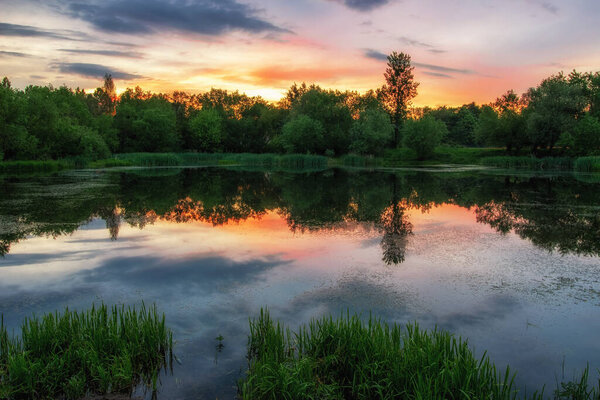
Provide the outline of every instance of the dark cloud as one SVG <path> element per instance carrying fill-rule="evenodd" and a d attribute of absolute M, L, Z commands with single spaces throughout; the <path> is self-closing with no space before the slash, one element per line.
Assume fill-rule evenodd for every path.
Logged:
<path fill-rule="evenodd" d="M 554 5 L 548 2 L 543 1 L 543 2 L 540 3 L 540 6 L 545 10 L 553 14 L 557 14 L 558 12 L 558 8 Z"/>
<path fill-rule="evenodd" d="M 431 53 L 436 54 L 446 53 L 446 50 L 436 49 L 428 49 L 427 51 Z"/>
<path fill-rule="evenodd" d="M 348 7 L 355 10 L 363 12 L 370 11 L 374 9 L 385 5 L 391 2 L 391 0 L 328 0 L 333 1 L 343 4 Z"/>
<path fill-rule="evenodd" d="M 33 57 L 32 55 L 24 53 L 18 52 L 4 51 L 0 51 L 0 57 Z"/>
<path fill-rule="evenodd" d="M 143 54 L 136 52 L 130 52 L 111 50 L 99 50 L 77 49 L 59 49 L 60 51 L 73 54 L 84 54 L 93 55 L 110 56 L 128 58 L 143 58 Z"/>
<path fill-rule="evenodd" d="M 78 32 L 66 31 L 48 30 L 26 25 L 21 25 L 5 23 L 0 23 L 0 36 L 27 37 L 39 37 L 66 40 L 80 40 L 84 35 Z"/>
<path fill-rule="evenodd" d="M 367 58 L 371 58 L 380 61 L 387 61 L 387 55 L 383 53 L 376 50 L 370 49 L 366 49 L 364 54 Z"/>
<path fill-rule="evenodd" d="M 451 78 L 453 77 L 447 74 L 436 72 L 426 71 L 422 73 L 426 74 L 425 75 L 437 77 L 446 78 Z"/>
<path fill-rule="evenodd" d="M 235 0 L 198 0 L 193 2 L 181 0 L 166 1 L 162 0 L 114 0 L 110 1 L 87 3 L 73 1 L 68 4 L 67 13 L 72 16 L 88 22 L 98 29 L 103 31 L 130 34 L 149 34 L 161 30 L 168 30 L 190 32 L 205 35 L 218 35 L 235 29 L 252 33 L 275 32 L 283 32 L 287 31 L 257 16 L 255 10 L 247 5 L 239 3 Z"/>
<path fill-rule="evenodd" d="M 415 67 L 427 70 L 440 73 L 452 73 L 468 75 L 472 75 L 476 74 L 476 71 L 465 69 L 459 69 L 441 66 L 429 64 L 413 62 L 412 63 Z"/>
<path fill-rule="evenodd" d="M 74 74 L 94 78 L 102 78 L 107 73 L 111 74 L 114 79 L 118 79 L 127 80 L 143 78 L 141 75 L 132 74 L 120 71 L 113 68 L 97 64 L 81 63 L 56 63 L 51 65 L 51 67 L 58 70 L 62 73 Z"/>
<path fill-rule="evenodd" d="M 406 44 L 413 46 L 420 47 L 431 48 L 434 46 L 430 44 L 423 42 L 404 36 L 403 36 L 399 38 L 399 40 Z"/>

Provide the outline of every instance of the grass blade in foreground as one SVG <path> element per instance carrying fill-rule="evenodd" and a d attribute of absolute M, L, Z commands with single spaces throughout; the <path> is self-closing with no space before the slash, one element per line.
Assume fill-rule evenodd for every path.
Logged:
<path fill-rule="evenodd" d="M 58 398 L 77 399 L 87 395 L 114 393 L 131 393 L 134 387 L 143 383 L 154 389 L 160 370 L 172 367 L 173 347 L 172 331 L 166 327 L 164 314 L 160 316 L 155 307 L 108 307 L 103 304 L 98 307 L 93 306 L 90 310 L 81 312 L 66 310 L 62 313 L 47 314 L 40 318 L 34 317 L 24 320 L 20 335 L 10 338 L 4 325 L 0 323 L 0 399 L 51 399 Z"/>
<path fill-rule="evenodd" d="M 294 333 L 272 320 L 268 312 L 261 310 L 260 316 L 251 322 L 248 349 L 249 368 L 246 378 L 239 383 L 239 394 L 244 399 L 365 399 L 370 398 L 393 399 L 516 399 L 519 395 L 514 385 L 514 375 L 508 367 L 503 371 L 498 371 L 485 354 L 481 359 L 476 359 L 465 341 L 441 330 L 424 331 L 415 323 L 402 327 L 398 325 L 391 326 L 371 316 L 366 322 L 355 315 L 346 314 L 338 319 L 327 317 L 312 321 Z M 563 392 L 556 391 L 556 398 L 598 399 L 598 391 L 587 389 L 587 377 L 573 387 L 563 386 Z M 532 399 L 541 399 L 543 395 L 535 392 Z"/>

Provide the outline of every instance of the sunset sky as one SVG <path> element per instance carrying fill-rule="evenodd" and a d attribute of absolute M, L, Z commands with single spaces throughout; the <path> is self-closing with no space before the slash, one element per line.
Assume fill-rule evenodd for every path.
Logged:
<path fill-rule="evenodd" d="M 8 76 L 17 88 L 32 84 L 93 88 L 98 87 L 105 72 L 111 72 L 119 89 L 138 85 L 147 90 L 166 92 L 181 90 L 197 93 L 216 87 L 277 100 L 293 82 L 316 83 L 328 88 L 364 91 L 382 85 L 386 53 L 402 50 L 412 56 L 419 93 L 414 102 L 416 106 L 457 105 L 469 102 L 487 103 L 510 88 L 522 92 L 552 73 L 576 69 L 582 71 L 600 70 L 600 0 L 586 0 L 249 0 L 0 0 L 0 76 Z"/>

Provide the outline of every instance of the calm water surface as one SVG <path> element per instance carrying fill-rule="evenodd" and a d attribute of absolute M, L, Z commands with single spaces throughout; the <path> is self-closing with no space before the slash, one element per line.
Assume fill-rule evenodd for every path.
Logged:
<path fill-rule="evenodd" d="M 234 398 L 235 384 L 244 369 L 249 318 L 267 305 L 273 315 L 294 327 L 316 316 L 346 312 L 374 313 L 390 322 L 417 321 L 428 328 L 436 325 L 468 338 L 479 355 L 485 350 L 500 367 L 508 363 L 518 371 L 518 384 L 533 389 L 546 384 L 551 391 L 563 373 L 570 379 L 589 362 L 593 371 L 600 367 L 600 188 L 599 176 L 537 176 L 462 169 L 375 171 L 334 169 L 314 172 L 285 172 L 210 168 L 137 170 L 71 171 L 52 175 L 25 177 L 0 177 L 0 310 L 9 326 L 17 328 L 23 317 L 64 308 L 87 308 L 93 303 L 156 303 L 174 330 L 180 362 L 171 376 L 163 376 L 160 399 Z M 216 352 L 217 335 L 223 335 L 224 350 Z"/>

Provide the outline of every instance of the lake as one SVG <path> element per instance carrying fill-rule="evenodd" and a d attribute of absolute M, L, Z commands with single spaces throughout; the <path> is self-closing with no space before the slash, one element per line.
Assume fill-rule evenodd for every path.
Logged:
<path fill-rule="evenodd" d="M 485 351 L 500 368 L 508 364 L 518 372 L 517 383 L 529 392 L 546 385 L 549 394 L 563 375 L 570 380 L 589 363 L 594 379 L 600 364 L 600 179 L 599 175 L 537 174 L 451 166 L 447 167 L 392 170 L 330 169 L 319 171 L 275 171 L 234 168 L 178 168 L 69 171 L 46 175 L 0 177 L 0 309 L 8 326 L 16 329 L 25 316 L 69 308 L 86 308 L 95 303 L 156 304 L 174 331 L 178 360 L 173 375 L 163 375 L 159 399 L 234 398 L 237 382 L 246 367 L 245 355 L 249 318 L 257 315 L 262 307 L 268 307 L 272 315 L 293 327 L 321 315 L 357 312 L 368 318 L 370 312 L 389 322 L 417 321 L 426 328 L 437 326 L 467 338 L 479 356 Z M 223 348 L 218 352 L 218 335 L 223 335 Z"/>

